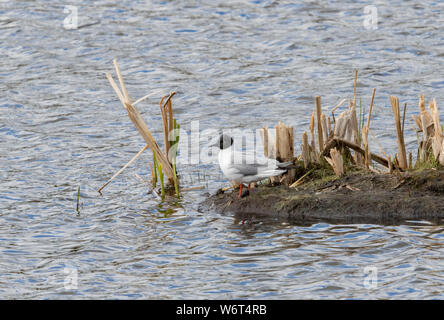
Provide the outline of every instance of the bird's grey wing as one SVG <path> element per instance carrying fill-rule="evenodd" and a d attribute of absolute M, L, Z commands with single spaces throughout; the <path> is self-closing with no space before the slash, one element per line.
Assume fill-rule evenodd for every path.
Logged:
<path fill-rule="evenodd" d="M 234 171 L 239 174 L 246 176 L 248 176 L 257 175 L 260 170 L 261 167 L 265 167 L 263 165 L 255 163 L 251 164 L 234 164 L 231 166 L 233 170 Z"/>

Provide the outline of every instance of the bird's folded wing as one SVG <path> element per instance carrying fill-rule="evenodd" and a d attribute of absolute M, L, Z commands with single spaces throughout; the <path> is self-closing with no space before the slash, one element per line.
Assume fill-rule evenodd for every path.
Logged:
<path fill-rule="evenodd" d="M 256 175 L 257 175 L 260 170 L 267 167 L 262 165 L 253 163 L 254 164 L 231 164 L 230 169 L 234 172 L 232 173 L 237 173 L 245 176 Z"/>

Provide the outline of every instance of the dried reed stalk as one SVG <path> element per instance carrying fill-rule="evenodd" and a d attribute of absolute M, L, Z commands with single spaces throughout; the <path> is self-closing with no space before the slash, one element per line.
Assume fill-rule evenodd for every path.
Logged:
<path fill-rule="evenodd" d="M 334 130 L 334 135 L 335 137 L 344 138 L 347 128 L 348 122 L 348 118 L 349 112 L 347 111 L 343 111 L 339 116 L 336 122 Z"/>
<path fill-rule="evenodd" d="M 402 132 L 404 136 L 404 130 L 405 118 L 407 106 L 407 102 L 406 104 L 405 102 L 404 107 L 402 122 Z"/>
<path fill-rule="evenodd" d="M 268 129 L 269 128 L 264 127 L 260 129 L 261 137 L 264 149 L 264 153 L 265 157 L 272 159 L 276 159 L 276 140 L 271 136 L 270 138 L 270 133 Z"/>
<path fill-rule="evenodd" d="M 404 170 L 406 169 L 408 164 L 407 163 L 406 152 L 403 133 L 402 131 L 400 113 L 399 103 L 399 99 L 397 97 L 391 96 L 390 95 L 390 99 L 395 120 L 395 124 L 397 133 L 398 151 L 399 157 L 398 162 L 399 160 L 399 165 L 400 169 Z"/>
<path fill-rule="evenodd" d="M 302 135 L 302 143 L 301 147 L 302 153 L 302 157 L 304 164 L 304 168 L 306 168 L 309 166 L 310 160 L 310 154 L 308 142 L 308 137 L 307 132 L 304 132 Z"/>
<path fill-rule="evenodd" d="M 424 131 L 424 128 L 428 128 L 427 127 L 426 118 L 424 114 L 421 114 L 420 116 L 422 128 L 423 128 L 422 132 L 422 138 L 423 136 L 422 143 L 422 152 L 423 158 L 422 156 L 422 161 L 426 161 L 426 155 L 428 147 L 427 148 L 429 138 L 428 135 L 428 130 L 426 129 Z"/>
<path fill-rule="evenodd" d="M 160 104 L 160 108 L 162 119 L 163 125 L 164 139 L 165 149 L 165 153 L 167 156 L 171 165 L 172 163 L 172 159 L 170 159 L 169 151 L 170 151 L 173 140 L 171 140 L 174 135 L 174 123 L 172 103 L 171 99 L 177 92 L 172 92 L 167 96 L 162 97 Z M 163 102 L 165 99 L 166 98 L 166 102 Z"/>
<path fill-rule="evenodd" d="M 354 86 L 354 93 L 353 104 L 356 108 L 357 91 L 357 83 L 358 71 L 359 70 L 355 69 Z"/>
<path fill-rule="evenodd" d="M 365 152 L 360 146 L 355 144 L 352 142 L 343 139 L 337 138 L 332 138 L 327 144 L 322 154 L 324 156 L 329 156 L 330 151 L 332 148 L 339 147 L 339 149 L 344 148 L 342 147 L 347 147 L 357 152 L 363 156 Z M 375 154 L 370 152 L 370 159 L 386 167 L 388 167 L 388 163 L 387 159 Z"/>
<path fill-rule="evenodd" d="M 360 145 L 360 140 L 358 128 L 358 123 L 356 111 L 356 106 L 355 102 L 351 103 L 350 104 L 350 112 L 351 128 L 353 135 L 353 140 L 355 144 Z M 362 163 L 361 159 L 361 155 L 359 153 L 355 152 L 354 159 L 357 164 L 358 164 Z M 356 98 L 355 96 L 354 101 Z"/>
<path fill-rule="evenodd" d="M 334 118 L 334 112 L 348 100 L 346 99 L 342 99 L 330 112 L 331 112 L 333 116 Z"/>
<path fill-rule="evenodd" d="M 315 111 L 313 111 L 312 114 L 310 121 L 310 132 L 311 146 L 311 150 L 313 154 L 313 159 L 319 160 L 318 159 L 318 154 L 316 151 L 316 147 L 314 130 L 315 124 Z"/>
<path fill-rule="evenodd" d="M 331 124 L 331 119 L 330 117 L 326 118 L 328 119 L 328 139 L 332 138 L 333 136 L 333 134 Z"/>
<path fill-rule="evenodd" d="M 130 118 L 137 129 L 151 150 L 156 153 L 157 159 L 162 166 L 162 168 L 169 181 L 172 183 L 174 181 L 174 177 L 173 170 L 169 161 L 165 155 L 161 151 L 157 143 L 151 134 L 145 122 L 136 108 L 135 108 L 130 104 L 126 104 L 127 111 Z"/>
<path fill-rule="evenodd" d="M 133 123 L 145 141 L 148 147 L 155 153 L 158 160 L 162 165 L 165 174 L 170 182 L 173 182 L 174 177 L 171 165 L 166 156 L 162 152 L 156 142 L 136 107 L 132 104 L 131 104 L 129 96 L 127 91 L 119 68 L 116 60 L 114 59 L 113 61 L 119 82 L 121 86 L 121 91 L 112 77 L 108 72 L 106 75 L 112 87 L 116 93 L 119 99 L 127 111 L 130 119 Z"/>
<path fill-rule="evenodd" d="M 347 117 L 346 128 L 346 135 L 343 137 L 347 140 L 352 142 L 353 140 L 352 141 L 353 132 L 354 132 L 352 124 L 351 116 L 349 113 Z"/>
<path fill-rule="evenodd" d="M 427 130 L 427 134 L 428 136 L 432 136 L 434 133 L 433 123 L 433 119 L 429 112 L 426 110 L 425 105 L 425 99 L 424 94 L 421 94 L 420 96 L 419 103 L 420 115 L 423 115 L 425 118 L 426 127 L 422 126 L 421 125 L 420 130 Z"/>
<path fill-rule="evenodd" d="M 328 132 L 329 134 L 327 123 L 327 119 L 325 115 L 323 113 L 321 116 L 321 124 L 323 135 L 323 148 L 329 139 Z"/>
<path fill-rule="evenodd" d="M 369 169 L 371 160 L 370 157 L 369 153 L 368 136 L 368 129 L 367 125 L 362 128 L 362 134 L 364 150 L 365 151 L 364 156 L 364 164 L 367 170 Z"/>
<path fill-rule="evenodd" d="M 268 140 L 269 137 L 268 132 L 268 128 L 264 127 L 259 131 L 261 132 L 261 136 L 263 144 L 264 151 L 264 155 L 267 159 L 269 157 L 269 153 Z"/>
<path fill-rule="evenodd" d="M 321 121 L 322 110 L 321 109 L 321 98 L 320 96 L 316 96 L 315 100 L 316 102 L 316 111 L 317 123 L 318 143 L 319 147 L 319 151 L 321 154 L 324 146 L 323 137 L 323 131 Z"/>
<path fill-rule="evenodd" d="M 310 174 L 314 169 L 312 169 L 308 171 L 296 181 L 294 183 L 290 185 L 290 188 L 294 188 L 302 184 L 304 178 Z"/>
<path fill-rule="evenodd" d="M 425 108 L 425 98 L 424 94 L 421 94 L 419 98 L 419 105 L 420 113 L 425 113 L 427 112 Z"/>
<path fill-rule="evenodd" d="M 148 148 L 148 145 L 145 145 L 132 159 L 119 170 L 101 187 L 97 190 L 99 193 L 112 181 L 119 175 L 129 166 Z"/>
<path fill-rule="evenodd" d="M 166 98 L 165 96 L 161 98 L 160 105 L 160 110 L 162 121 L 162 125 L 164 136 L 164 142 L 165 154 L 168 155 L 170 147 L 170 145 L 168 137 L 168 121 L 166 111 L 164 107 L 164 99 Z"/>
<path fill-rule="evenodd" d="M 294 146 L 293 127 L 289 126 L 285 126 L 282 122 L 279 122 L 277 126 L 275 126 L 276 134 L 276 160 L 283 162 L 293 161 L 294 157 Z M 290 185 L 294 180 L 295 175 L 295 171 L 296 170 L 292 169 L 283 175 L 283 180 L 282 178 L 280 182 L 284 181 L 286 185 Z"/>
<path fill-rule="evenodd" d="M 370 121 L 371 119 L 372 111 L 374 100 L 376 89 L 377 88 L 373 88 L 372 94 L 371 101 L 369 108 L 369 111 L 367 121 L 367 128 L 370 129 Z"/>
<path fill-rule="evenodd" d="M 436 99 L 432 99 L 434 100 L 429 103 L 429 107 L 432 112 L 432 114 L 434 125 L 434 135 L 433 140 L 435 141 L 436 139 L 436 144 L 439 144 L 439 151 L 438 155 L 435 155 L 435 159 L 442 165 L 444 165 L 444 142 L 442 128 L 440 124 L 439 114 L 437 106 Z"/>
<path fill-rule="evenodd" d="M 134 106 L 150 97 L 156 94 L 158 94 L 162 92 L 164 90 L 157 90 L 153 92 L 146 95 L 139 99 L 131 105 L 133 105 Z"/>
<path fill-rule="evenodd" d="M 332 148 L 330 151 L 330 157 L 324 156 L 326 157 L 324 157 L 331 166 L 338 177 L 342 177 L 344 175 L 344 171 L 343 158 L 341 152 L 339 152 L 336 148 Z"/>
<path fill-rule="evenodd" d="M 372 94 L 371 100 L 369 108 L 369 111 L 367 119 L 367 123 L 362 129 L 362 135 L 364 150 L 365 151 L 364 158 L 364 164 L 367 170 L 370 168 L 370 163 L 371 161 L 369 151 L 368 136 L 372 111 L 374 100 L 376 89 L 377 88 L 374 88 Z"/>

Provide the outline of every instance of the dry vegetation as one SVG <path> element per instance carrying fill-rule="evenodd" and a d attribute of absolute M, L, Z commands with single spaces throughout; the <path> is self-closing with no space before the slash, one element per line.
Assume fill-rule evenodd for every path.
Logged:
<path fill-rule="evenodd" d="M 158 179 L 161 187 L 161 193 L 160 197 L 164 198 L 166 194 L 166 190 L 172 190 L 168 186 L 173 186 L 177 197 L 179 197 L 179 183 L 175 165 L 179 138 L 179 130 L 180 126 L 177 121 L 173 116 L 172 98 L 176 92 L 172 92 L 167 96 L 162 97 L 160 104 L 160 108 L 164 137 L 164 153 L 161 149 L 149 130 L 147 125 L 136 107 L 137 104 L 154 94 L 155 93 L 148 94 L 132 103 L 124 83 L 123 78 L 116 60 L 113 60 L 114 66 L 120 85 L 120 89 L 109 72 L 106 76 L 122 104 L 126 110 L 130 119 L 146 143 L 146 145 L 124 166 L 105 183 L 102 187 L 98 189 L 99 193 L 115 178 L 137 159 L 146 149 L 151 149 L 153 156 L 153 162 L 149 164 L 152 178 L 151 182 L 152 186 L 151 191 L 157 194 L 156 189 Z M 165 175 L 169 185 L 165 186 L 164 177 Z M 139 180 L 146 181 L 137 175 L 136 175 Z"/>
<path fill-rule="evenodd" d="M 295 158 L 296 162 L 300 161 L 306 170 L 295 174 L 294 170 L 280 178 L 273 178 L 272 182 L 282 182 L 291 187 L 299 186 L 303 183 L 301 179 L 314 178 L 314 170 L 327 167 L 338 177 L 341 177 L 349 171 L 363 170 L 375 173 L 396 173 L 427 168 L 436 168 L 444 164 L 444 152 L 442 128 L 440 124 L 436 100 L 429 101 L 429 110 L 426 110 L 424 94 L 419 97 L 419 114 L 412 116 L 418 128 L 415 128 L 418 140 L 418 148 L 416 152 L 416 163 L 413 164 L 413 152 L 407 153 L 404 140 L 405 120 L 407 104 L 401 109 L 398 97 L 390 96 L 396 131 L 397 143 L 397 152 L 392 156 L 388 155 L 378 142 L 370 127 L 376 88 L 372 90 L 368 113 L 364 114 L 362 106 L 357 107 L 357 95 L 358 73 L 355 69 L 353 99 L 344 99 L 330 111 L 330 115 L 323 113 L 320 96 L 316 97 L 314 110 L 311 116 L 309 131 L 302 134 L 301 141 L 301 154 Z M 279 123 L 276 127 L 276 137 L 275 142 L 269 137 L 267 128 L 262 129 L 265 156 L 284 161 L 294 158 L 293 153 L 293 128 Z M 348 108 L 336 116 L 335 112 L 348 101 Z M 379 153 L 371 152 L 371 142 L 375 142 L 379 149 Z"/>

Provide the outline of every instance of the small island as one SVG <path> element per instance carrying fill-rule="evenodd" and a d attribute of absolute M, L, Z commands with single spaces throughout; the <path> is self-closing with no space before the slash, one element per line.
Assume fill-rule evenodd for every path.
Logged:
<path fill-rule="evenodd" d="M 335 118 L 335 112 L 347 99 L 342 101 L 327 114 L 322 112 L 321 97 L 317 96 L 315 100 L 315 109 L 311 116 L 309 131 L 302 134 L 301 141 L 301 154 L 295 157 L 294 148 L 293 127 L 287 126 L 280 122 L 275 128 L 275 135 L 270 137 L 267 127 L 261 130 L 265 156 L 284 162 L 292 161 L 295 166 L 282 176 L 270 178 L 266 183 L 258 183 L 248 196 L 237 198 L 237 192 L 230 192 L 222 189 L 202 203 L 201 208 L 205 210 L 215 210 L 219 212 L 234 212 L 242 217 L 255 216 L 287 219 L 300 222 L 324 221 L 343 223 L 373 223 L 390 224 L 408 220 L 440 220 L 444 217 L 444 137 L 435 98 L 429 102 L 427 111 L 424 94 L 419 96 L 419 114 L 413 115 L 418 145 L 417 151 L 407 153 L 404 141 L 405 116 L 407 103 L 402 110 L 398 97 L 390 96 L 396 131 L 398 152 L 392 156 L 388 155 L 378 143 L 379 153 L 370 152 L 369 133 L 378 142 L 370 130 L 370 123 L 374 98 L 376 89 L 373 90 L 367 114 L 363 105 L 356 104 L 357 71 L 355 71 L 354 92 L 353 98 L 349 99 L 349 107 Z"/>
<path fill-rule="evenodd" d="M 251 190 L 251 194 L 238 199 L 236 191 L 226 193 L 221 190 L 207 199 L 201 206 L 207 210 L 236 213 L 239 217 L 247 219 L 252 216 L 266 218 L 286 219 L 296 223 L 310 223 L 318 221 L 323 221 L 331 223 L 358 223 L 395 224 L 409 220 L 419 220 L 438 221 L 444 217 L 444 170 L 425 169 L 395 174 L 379 174 L 362 170 L 352 171 L 339 178 L 325 170 L 320 169 L 312 171 L 311 180 L 294 189 L 284 185 L 261 185 Z"/>

